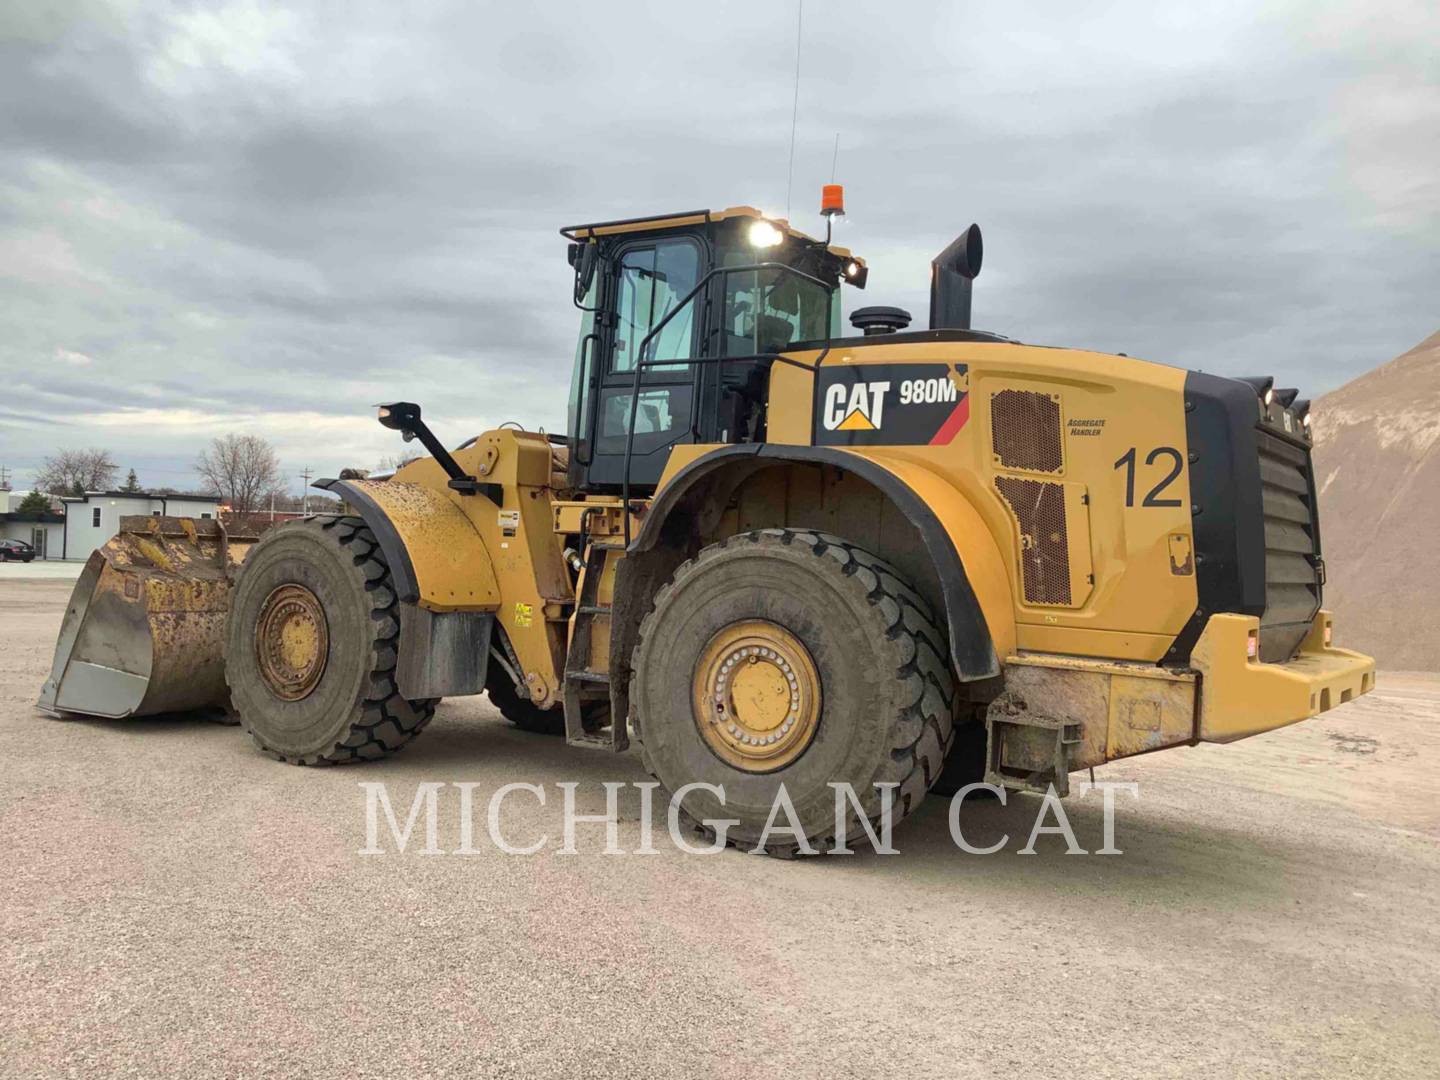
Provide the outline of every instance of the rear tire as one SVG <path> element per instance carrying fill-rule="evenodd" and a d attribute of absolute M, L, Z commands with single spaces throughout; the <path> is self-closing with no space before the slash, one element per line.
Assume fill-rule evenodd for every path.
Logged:
<path fill-rule="evenodd" d="M 521 697 L 516 686 L 506 670 L 492 656 L 487 673 L 486 691 L 492 703 L 500 713 L 516 727 L 529 733 L 551 736 L 564 736 L 566 732 L 564 711 L 561 706 L 545 709 L 539 708 L 528 699 Z M 587 730 L 602 726 L 609 711 L 609 702 L 588 700 L 581 703 L 583 722 Z"/>
<path fill-rule="evenodd" d="M 850 782 L 868 820 L 878 822 L 882 801 L 875 784 L 894 783 L 892 824 L 916 809 L 939 774 L 950 740 L 955 689 L 943 637 L 923 600 L 889 563 L 839 537 L 806 531 L 771 529 L 734 536 L 705 549 L 678 569 L 641 626 L 632 682 L 636 732 L 646 768 L 669 792 L 696 781 L 725 787 L 725 801 L 702 789 L 688 793 L 684 808 L 690 819 L 738 819 L 726 837 L 736 847 L 755 849 L 782 782 L 810 847 L 821 853 L 836 846 L 835 782 Z M 714 642 L 736 633 L 734 627 L 781 627 L 778 642 L 799 641 L 807 659 L 784 668 L 785 678 L 809 661 L 819 677 L 820 712 L 809 741 L 797 757 L 784 756 L 772 771 L 760 772 L 764 760 L 739 768 L 716 753 L 716 736 L 703 734 L 701 725 L 718 721 L 696 713 L 707 692 L 695 692 Z M 792 833 L 770 836 L 765 853 L 788 858 L 802 849 Z M 861 847 L 867 840 L 851 807 L 844 827 L 848 845 Z M 760 743 L 782 745 L 767 735 Z"/>
<path fill-rule="evenodd" d="M 931 793 L 938 796 L 951 797 L 967 785 L 981 782 L 985 779 L 987 750 L 986 706 L 982 705 L 962 706 L 954 727 L 952 745 L 946 756 L 940 776 L 931 789 Z M 984 797 L 986 792 L 982 791 L 970 797 Z"/>
<path fill-rule="evenodd" d="M 395 679 L 400 627 L 397 597 L 386 560 L 371 530 L 357 517 L 323 516 L 287 524 L 270 531 L 248 554 L 238 579 L 227 624 L 226 677 L 235 711 L 260 750 L 280 760 L 305 765 L 341 764 L 382 758 L 406 745 L 433 718 L 435 699 L 409 701 L 400 695 Z M 323 643 L 292 689 L 277 685 L 274 662 L 263 666 L 260 655 L 271 636 L 261 628 L 282 589 L 302 598 L 300 607 L 313 603 L 323 615 Z M 270 646 L 284 648 L 283 633 Z"/>
<path fill-rule="evenodd" d="M 486 689 L 491 702 L 502 715 L 519 729 L 532 733 L 546 735 L 564 735 L 566 731 L 563 708 L 542 709 L 520 695 L 511 677 L 492 655 L 487 672 Z"/>

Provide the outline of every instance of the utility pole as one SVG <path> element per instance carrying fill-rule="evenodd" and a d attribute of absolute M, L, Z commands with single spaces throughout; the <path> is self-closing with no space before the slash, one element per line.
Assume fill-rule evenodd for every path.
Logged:
<path fill-rule="evenodd" d="M 299 474 L 304 482 L 304 486 L 302 490 L 302 515 L 308 515 L 308 490 L 311 478 L 314 474 L 312 469 L 307 465 L 304 470 Z"/>

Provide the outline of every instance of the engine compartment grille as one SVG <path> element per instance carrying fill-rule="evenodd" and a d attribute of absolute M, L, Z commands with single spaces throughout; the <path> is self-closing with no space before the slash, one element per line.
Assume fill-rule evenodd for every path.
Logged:
<path fill-rule="evenodd" d="M 1322 571 L 1310 450 L 1260 426 L 1257 431 L 1265 546 L 1265 610 L 1260 621 L 1259 659 L 1263 662 L 1287 662 L 1296 654 L 1321 603 Z"/>
<path fill-rule="evenodd" d="M 1072 601 L 1068 533 L 1064 488 L 1061 484 L 1000 475 L 994 483 L 1017 520 L 1022 538 L 1021 563 L 1023 588 L 1026 603 L 1069 606 Z"/>
<path fill-rule="evenodd" d="M 1040 472 L 1057 473 L 1063 469 L 1062 428 L 1058 396 L 1039 392 L 1010 389 L 1003 389 L 993 394 L 991 400 L 992 434 L 992 449 L 997 460 L 1004 468 Z"/>

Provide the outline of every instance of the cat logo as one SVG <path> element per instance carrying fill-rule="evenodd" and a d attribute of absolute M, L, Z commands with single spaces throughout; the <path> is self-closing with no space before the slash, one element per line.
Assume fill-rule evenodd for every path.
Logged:
<path fill-rule="evenodd" d="M 890 381 L 863 382 L 848 386 L 838 383 L 829 387 L 825 395 L 822 421 L 825 429 L 831 431 L 878 431 L 882 425 L 885 396 L 891 386 Z"/>
<path fill-rule="evenodd" d="M 818 373 L 812 437 L 816 446 L 842 446 L 949 445 L 963 432 L 969 417 L 969 379 L 966 364 L 915 363 L 823 364 Z"/>

